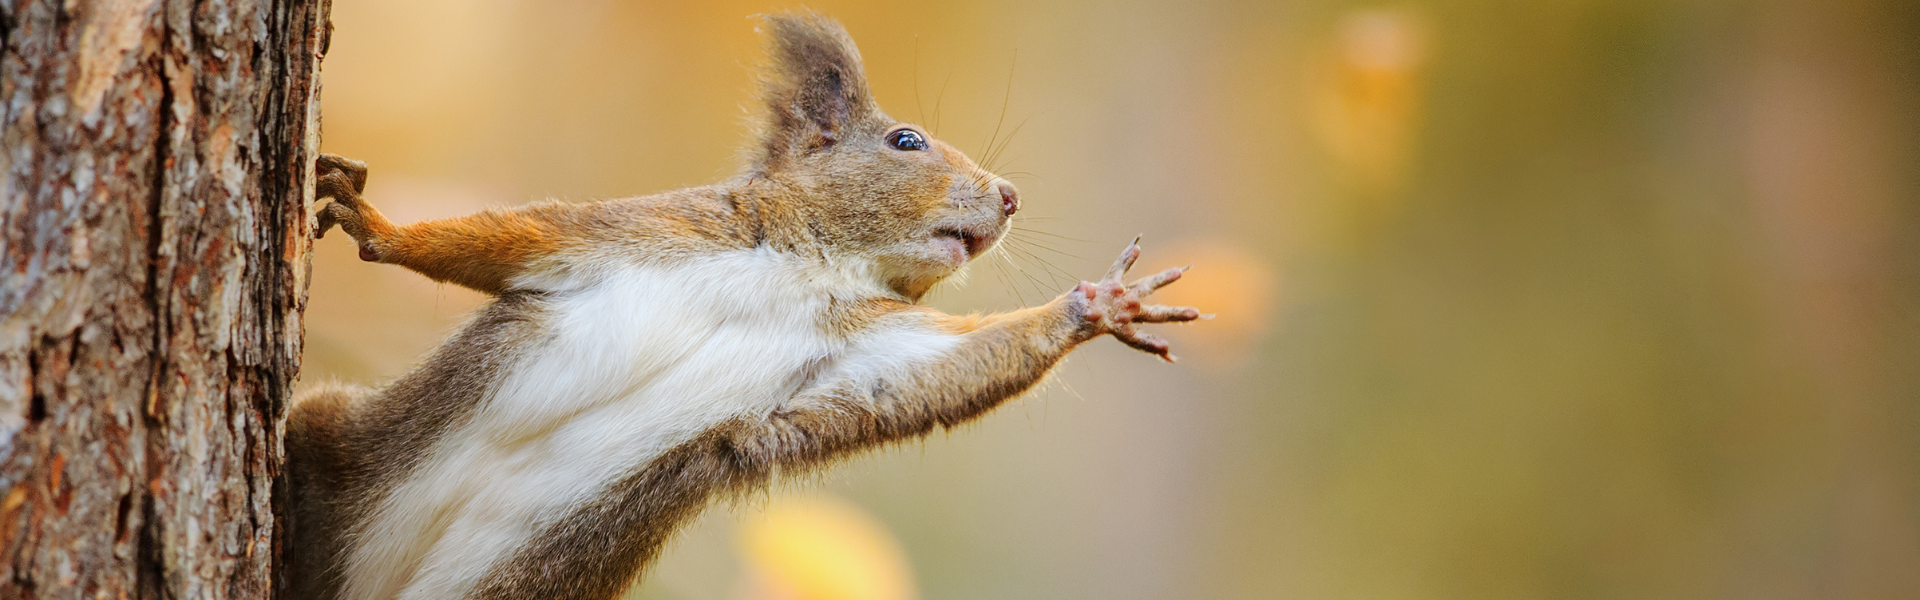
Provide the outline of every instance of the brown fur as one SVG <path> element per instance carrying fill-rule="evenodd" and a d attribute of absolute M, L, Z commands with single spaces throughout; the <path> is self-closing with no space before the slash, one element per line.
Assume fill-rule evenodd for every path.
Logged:
<path fill-rule="evenodd" d="M 929 153 L 888 149 L 885 136 L 903 127 L 873 104 L 855 46 L 838 24 L 810 14 L 767 18 L 771 62 L 762 89 L 767 111 L 748 173 L 726 183 L 645 197 L 584 204 L 550 203 L 397 227 L 361 198 L 366 167 L 334 156 L 323 159 L 320 195 L 334 199 L 322 212 L 321 231 L 337 223 L 358 241 L 364 257 L 499 296 L 415 371 L 377 393 L 328 388 L 297 401 L 289 420 L 289 473 L 294 496 L 288 569 L 293 598 L 322 600 L 339 596 L 341 554 L 386 492 L 406 478 L 439 436 L 459 426 L 501 380 L 512 361 L 544 343 L 549 315 L 543 293 L 526 284 L 622 261 L 692 255 L 760 246 L 825 262 L 857 258 L 873 262 L 889 295 L 836 297 L 821 325 L 828 334 L 847 339 L 863 331 L 899 328 L 949 333 L 960 337 L 958 348 L 904 376 L 807 382 L 800 394 L 770 414 L 737 418 L 714 427 L 633 470 L 603 494 L 559 519 L 502 562 L 468 596 L 476 598 L 608 599 L 617 596 L 654 557 L 670 534 L 715 499 L 760 485 L 779 472 L 810 470 L 862 450 L 969 421 L 1034 386 L 1072 347 L 1110 333 L 1135 347 L 1166 357 L 1166 343 L 1132 329 L 1132 323 L 1192 320 L 1195 310 L 1141 304 L 1142 297 L 1179 276 L 1171 270 L 1126 287 L 1118 281 L 1139 251 L 1132 245 L 1100 284 L 1085 284 L 1043 306 L 993 316 L 949 316 L 914 303 L 956 267 L 926 241 L 954 229 L 998 238 L 1012 209 L 1011 187 L 937 139 Z"/>
<path fill-rule="evenodd" d="M 337 568 L 346 543 L 386 492 L 412 471 L 413 461 L 424 455 L 439 435 L 457 426 L 497 383 L 511 361 L 540 343 L 542 310 L 537 300 L 524 293 L 509 293 L 481 308 L 456 336 L 446 342 L 419 367 L 378 392 L 330 385 L 302 395 L 289 412 L 287 450 L 289 483 L 292 490 L 290 540 L 287 553 L 288 597 L 297 600 L 336 599 L 340 583 Z"/>
<path fill-rule="evenodd" d="M 952 427 L 978 417 L 1031 387 L 1083 337 L 1084 319 L 1063 300 L 1050 305 L 984 319 L 951 317 L 921 307 L 901 306 L 882 319 L 935 321 L 970 335 L 954 360 L 926 370 L 914 378 L 875 385 L 843 385 L 813 390 L 766 418 L 731 421 L 671 450 L 613 486 L 609 492 L 550 527 L 483 583 L 473 598 L 490 599 L 536 598 L 589 600 L 615 597 L 651 561 L 669 536 L 715 498 L 755 489 L 779 471 L 806 471 L 869 448 L 925 435 L 937 427 Z"/>

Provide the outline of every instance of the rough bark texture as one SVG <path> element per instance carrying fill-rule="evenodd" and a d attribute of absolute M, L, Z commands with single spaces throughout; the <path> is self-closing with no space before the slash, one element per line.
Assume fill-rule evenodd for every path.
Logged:
<path fill-rule="evenodd" d="M 5 117 L 0 139 L 0 457 L 0 598 L 262 598 L 273 595 L 282 531 L 276 520 L 283 412 L 299 362 L 310 231 L 308 202 L 317 128 L 317 66 L 325 45 L 327 0 L 0 0 L 0 100 Z"/>

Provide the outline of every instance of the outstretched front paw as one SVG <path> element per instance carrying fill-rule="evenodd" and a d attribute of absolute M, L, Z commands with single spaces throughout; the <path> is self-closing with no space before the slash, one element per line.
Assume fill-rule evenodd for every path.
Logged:
<path fill-rule="evenodd" d="M 318 211 L 315 238 L 321 238 L 336 225 L 355 239 L 361 260 L 374 261 L 378 258 L 371 240 L 368 221 L 380 217 L 362 197 L 367 177 L 366 163 L 330 154 L 322 154 L 316 162 L 316 200 L 331 200 Z"/>
<path fill-rule="evenodd" d="M 1173 362 L 1167 341 L 1157 336 L 1137 331 L 1133 325 L 1137 323 L 1158 323 L 1191 321 L 1203 317 L 1198 309 L 1192 307 L 1143 304 L 1142 300 L 1157 290 L 1177 280 L 1191 266 L 1169 269 L 1137 280 L 1130 284 L 1123 284 L 1121 279 L 1139 257 L 1140 249 L 1137 237 L 1123 252 L 1100 282 L 1082 282 L 1067 297 L 1079 307 L 1089 329 L 1088 338 L 1108 333 L 1129 346 Z"/>

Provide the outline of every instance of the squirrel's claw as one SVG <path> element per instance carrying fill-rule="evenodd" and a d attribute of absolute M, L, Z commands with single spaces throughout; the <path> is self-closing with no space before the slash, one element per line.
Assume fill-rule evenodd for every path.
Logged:
<path fill-rule="evenodd" d="M 1101 283 L 1112 282 L 1118 282 L 1133 265 L 1138 258 L 1141 251 L 1138 243 L 1141 238 L 1137 236 L 1123 251 L 1104 277 Z"/>
<path fill-rule="evenodd" d="M 1095 335 L 1108 332 L 1123 343 L 1138 350 L 1158 356 L 1169 362 L 1176 361 L 1166 340 L 1154 335 L 1137 331 L 1133 326 L 1137 323 L 1164 323 L 1193 321 L 1204 317 L 1195 307 L 1143 304 L 1142 299 L 1179 279 L 1191 266 L 1168 269 L 1140 279 L 1129 285 L 1122 284 L 1121 279 L 1139 258 L 1141 251 L 1136 237 L 1123 251 L 1099 283 L 1082 282 L 1070 294 L 1084 299 L 1086 306 L 1083 316 Z"/>
<path fill-rule="evenodd" d="M 1130 325 L 1123 325 L 1114 329 L 1113 333 L 1116 339 L 1129 346 L 1146 353 L 1156 355 L 1168 362 L 1178 362 L 1176 358 L 1170 353 L 1170 345 L 1164 338 L 1148 333 L 1139 332 Z"/>
<path fill-rule="evenodd" d="M 1178 280 L 1192 266 L 1187 266 L 1166 270 L 1137 280 L 1128 286 L 1129 291 L 1140 296 L 1145 297 L 1173 282 Z"/>
<path fill-rule="evenodd" d="M 1155 323 L 1186 322 L 1200 319 L 1202 315 L 1195 307 L 1173 306 L 1153 304 L 1141 306 L 1131 321 L 1138 322 Z"/>
<path fill-rule="evenodd" d="M 316 161 L 316 174 L 323 182 L 328 175 L 339 174 L 344 177 L 345 189 L 355 196 L 363 193 L 367 178 L 367 166 L 364 162 L 331 154 L 322 154 Z M 330 194 L 321 193 L 316 195 L 324 197 Z"/>
<path fill-rule="evenodd" d="M 331 200 L 317 212 L 315 238 L 321 238 L 337 224 L 351 235 L 356 233 L 359 217 L 357 210 L 363 202 L 361 198 L 366 181 L 367 169 L 365 163 L 331 154 L 322 154 L 315 162 L 315 200 Z"/>
<path fill-rule="evenodd" d="M 320 239 L 336 225 L 351 222 L 357 216 L 351 209 L 336 201 L 328 204 L 320 209 L 317 213 L 317 220 L 315 232 L 315 238 Z"/>
<path fill-rule="evenodd" d="M 367 261 L 380 261 L 379 242 L 373 238 L 376 232 L 390 231 L 393 227 L 362 197 L 367 179 L 367 166 L 364 162 L 324 153 L 315 162 L 315 199 L 329 201 L 316 212 L 315 237 L 321 238 L 336 225 L 354 238 L 360 259 Z"/>

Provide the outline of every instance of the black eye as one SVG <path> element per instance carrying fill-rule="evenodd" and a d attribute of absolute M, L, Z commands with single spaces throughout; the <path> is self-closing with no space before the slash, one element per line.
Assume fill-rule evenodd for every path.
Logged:
<path fill-rule="evenodd" d="M 909 129 L 902 129 L 889 135 L 887 139 L 889 145 L 898 150 L 905 151 L 924 151 L 930 149 L 927 141 L 919 132 Z"/>

